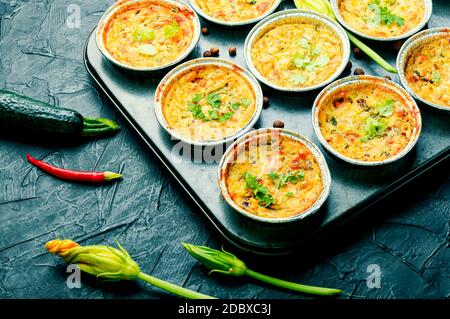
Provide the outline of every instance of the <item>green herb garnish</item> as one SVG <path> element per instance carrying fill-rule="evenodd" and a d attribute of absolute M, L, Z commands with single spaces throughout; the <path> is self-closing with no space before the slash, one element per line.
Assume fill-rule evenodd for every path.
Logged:
<path fill-rule="evenodd" d="M 244 98 L 242 99 L 240 100 L 242 101 L 240 101 L 242 105 L 244 108 L 245 109 L 246 109 L 251 105 L 252 101 L 250 99 Z"/>
<path fill-rule="evenodd" d="M 236 113 L 232 112 L 226 112 L 228 113 L 224 113 L 220 115 L 218 120 L 220 121 L 218 122 L 225 122 L 227 120 L 231 119 L 234 115 Z"/>
<path fill-rule="evenodd" d="M 289 192 L 284 195 L 287 197 L 291 197 L 295 194 L 293 192 Z"/>
<path fill-rule="evenodd" d="M 310 57 L 299 54 L 295 54 L 293 60 L 294 65 L 298 68 L 303 68 L 308 64 L 312 61 L 311 60 Z"/>
<path fill-rule="evenodd" d="M 392 99 L 388 99 L 383 103 L 382 103 L 377 106 L 378 116 L 387 117 L 391 116 L 393 114 L 394 110 L 394 102 Z"/>
<path fill-rule="evenodd" d="M 322 67 L 328 64 L 330 59 L 328 55 L 327 54 L 323 54 L 319 56 L 318 55 L 320 54 L 321 50 L 319 47 L 317 50 L 315 49 L 311 52 L 311 56 L 305 56 L 301 54 L 295 54 L 292 61 L 295 66 L 300 69 L 304 69 L 308 71 L 312 71 L 317 67 Z M 311 59 L 316 56 L 318 57 L 313 60 Z"/>
<path fill-rule="evenodd" d="M 150 29 L 151 28 L 137 27 L 134 32 L 133 34 L 133 38 L 137 41 L 139 42 L 146 41 L 151 41 L 155 39 L 155 34 L 154 30 Z"/>
<path fill-rule="evenodd" d="M 210 110 L 208 112 L 210 121 L 211 120 L 219 120 L 219 115 L 217 110 L 215 109 Z"/>
<path fill-rule="evenodd" d="M 384 132 L 388 126 L 388 124 L 387 120 L 383 119 L 375 119 L 371 117 L 367 117 L 364 129 L 365 133 L 365 136 L 360 139 L 361 142 L 366 142 L 376 137 L 383 136 Z"/>
<path fill-rule="evenodd" d="M 276 172 L 272 172 L 268 174 L 268 177 L 273 180 L 276 180 L 278 178 L 278 174 Z"/>
<path fill-rule="evenodd" d="M 336 126 L 337 125 L 337 121 L 335 117 L 332 117 L 330 121 L 332 125 Z"/>
<path fill-rule="evenodd" d="M 432 76 L 432 80 L 434 82 L 432 83 L 439 84 L 441 80 L 441 76 L 439 72 L 434 72 Z"/>
<path fill-rule="evenodd" d="M 273 180 L 277 180 L 276 186 L 278 189 L 284 186 L 285 185 L 289 182 L 293 184 L 297 184 L 299 180 L 303 180 L 305 176 L 303 171 L 297 170 L 295 171 L 289 172 L 285 174 L 277 174 L 275 178 L 272 178 L 269 174 L 269 177 Z"/>
<path fill-rule="evenodd" d="M 179 30 L 179 26 L 178 24 L 174 19 L 171 24 L 164 27 L 164 34 L 166 39 L 169 39 L 176 35 L 176 32 L 177 34 Z"/>
<path fill-rule="evenodd" d="M 188 109 L 192 114 L 194 118 L 202 119 L 206 119 L 206 115 L 202 112 L 202 107 L 200 104 L 192 102 L 188 102 Z"/>
<path fill-rule="evenodd" d="M 221 104 L 220 95 L 215 93 L 211 93 L 206 96 L 206 103 L 215 108 L 221 107 L 220 106 Z"/>
<path fill-rule="evenodd" d="M 316 56 L 318 56 L 321 52 L 321 47 L 313 47 L 315 48 L 311 50 L 311 55 Z"/>
<path fill-rule="evenodd" d="M 247 188 L 252 190 L 253 195 L 258 201 L 260 206 L 267 207 L 274 203 L 274 199 L 272 195 L 269 193 L 269 189 L 265 186 L 258 182 L 257 177 L 247 172 L 245 172 L 244 175 L 245 182 Z"/>
<path fill-rule="evenodd" d="M 306 82 L 306 78 L 303 75 L 295 73 L 295 74 L 292 75 L 290 79 L 291 79 L 291 81 L 295 84 L 301 84 Z"/>
<path fill-rule="evenodd" d="M 310 47 L 310 45 L 307 39 L 303 37 L 298 40 L 298 42 L 299 46 L 305 49 L 309 49 Z"/>
<path fill-rule="evenodd" d="M 376 107 L 376 111 L 377 113 L 375 117 L 367 117 L 364 127 L 364 136 L 359 140 L 362 142 L 366 142 L 372 139 L 383 135 L 388 126 L 388 121 L 382 117 L 389 117 L 393 115 L 394 109 L 394 100 L 389 98 L 383 102 L 379 103 Z"/>
<path fill-rule="evenodd" d="M 201 119 L 205 121 L 215 121 L 224 122 L 232 118 L 237 110 L 239 109 L 240 103 L 236 101 L 232 103 L 227 103 L 226 108 L 230 110 L 229 113 L 219 109 L 222 105 L 221 98 L 219 94 L 215 93 L 208 94 L 205 98 L 206 103 L 212 108 L 208 110 L 207 115 L 203 112 L 200 102 L 203 98 L 203 94 L 197 93 L 192 96 L 191 100 L 187 103 L 188 109 L 192 114 L 194 118 Z M 240 100 L 244 102 L 247 104 L 247 100 L 245 99 Z"/>
<path fill-rule="evenodd" d="M 395 23 L 399 26 L 404 26 L 404 18 L 392 13 L 391 12 L 387 6 L 382 6 L 380 2 L 380 0 L 376 0 L 368 5 L 369 9 L 375 13 L 375 18 L 371 20 L 373 23 L 377 24 L 392 25 L 390 24 Z"/>
<path fill-rule="evenodd" d="M 232 102 L 230 106 L 233 111 L 237 111 L 239 108 L 240 104 L 237 102 Z"/>
<path fill-rule="evenodd" d="M 195 94 L 194 94 L 192 98 L 192 102 L 197 103 L 201 101 L 203 97 L 202 95 L 203 94 L 197 93 Z"/>

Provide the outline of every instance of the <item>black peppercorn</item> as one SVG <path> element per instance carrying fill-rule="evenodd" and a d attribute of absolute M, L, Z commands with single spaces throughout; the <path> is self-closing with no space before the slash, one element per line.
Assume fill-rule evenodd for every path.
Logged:
<path fill-rule="evenodd" d="M 363 75 L 365 74 L 363 70 L 364 69 L 358 68 L 357 67 L 354 71 L 354 75 Z"/>
<path fill-rule="evenodd" d="M 394 50 L 397 52 L 399 52 L 404 42 L 399 40 L 400 41 L 395 41 L 393 44 Z"/>
<path fill-rule="evenodd" d="M 275 120 L 273 123 L 273 127 L 276 128 L 284 128 L 284 122 L 283 122 L 280 120 Z"/>
<path fill-rule="evenodd" d="M 344 70 L 345 73 L 350 73 L 352 68 L 352 62 L 350 61 L 349 60 Z"/>
<path fill-rule="evenodd" d="M 217 57 L 219 56 L 219 52 L 220 52 L 219 48 L 215 47 L 212 47 L 210 50 L 211 54 L 213 57 Z"/>
<path fill-rule="evenodd" d="M 353 50 L 354 57 L 357 59 L 359 59 L 363 58 L 364 54 L 358 47 L 354 47 Z"/>
<path fill-rule="evenodd" d="M 269 103 L 270 103 L 269 97 L 265 96 L 263 98 L 263 108 L 267 108 L 269 107 Z"/>

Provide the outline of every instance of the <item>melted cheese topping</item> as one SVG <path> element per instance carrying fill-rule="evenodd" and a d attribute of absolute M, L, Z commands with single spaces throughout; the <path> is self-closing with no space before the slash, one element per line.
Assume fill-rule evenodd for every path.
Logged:
<path fill-rule="evenodd" d="M 260 17 L 270 10 L 274 4 L 275 0 L 195 0 L 196 5 L 200 8 L 208 15 L 221 21 L 234 22 L 241 22 L 251 20 Z"/>
<path fill-rule="evenodd" d="M 209 141 L 222 139 L 234 134 L 247 125 L 256 111 L 256 100 L 255 93 L 250 83 L 237 71 L 224 67 L 213 65 L 195 67 L 175 80 L 171 82 L 170 87 L 166 88 L 162 101 L 162 110 L 169 127 L 184 137 L 197 141 Z"/>
<path fill-rule="evenodd" d="M 106 49 L 112 56 L 120 62 L 135 67 L 155 67 L 164 65 L 170 63 L 176 59 L 187 50 L 193 40 L 194 28 L 192 20 L 192 12 L 187 10 L 181 10 L 177 7 L 158 1 L 152 1 L 151 0 L 123 6 L 112 16 L 108 20 L 103 32 L 103 38 Z"/>
<path fill-rule="evenodd" d="M 407 105 L 401 96 L 385 87 L 368 84 L 354 84 L 337 92 L 319 105 L 319 125 L 323 137 L 335 151 L 347 157 L 357 160 L 369 162 L 383 161 L 397 154 L 403 150 L 411 139 L 417 125 L 415 113 Z"/>
<path fill-rule="evenodd" d="M 415 51 L 409 58 L 406 64 L 406 78 L 413 91 L 419 96 L 426 100 L 439 105 L 450 107 L 450 33 L 446 37 L 421 45 Z"/>
<path fill-rule="evenodd" d="M 425 5 L 423 0 L 379 0 L 379 3 L 375 0 L 340 0 L 338 5 L 341 15 L 344 20 L 351 28 L 369 36 L 386 38 L 400 36 L 408 32 L 420 24 L 425 14 Z M 403 19 L 403 22 L 393 17 L 395 15 Z M 388 8 L 390 15 L 386 11 L 381 8 Z"/>
<path fill-rule="evenodd" d="M 269 81 L 282 87 L 293 88 L 309 87 L 320 83 L 331 77 L 337 70 L 343 61 L 342 44 L 340 40 L 333 30 L 326 26 L 306 23 L 294 23 L 277 26 L 265 33 L 260 38 L 256 40 L 251 50 L 251 55 L 255 68 Z"/>
<path fill-rule="evenodd" d="M 318 161 L 311 151 L 303 143 L 285 135 L 274 134 L 266 138 L 253 139 L 248 142 L 237 151 L 237 155 L 234 162 L 229 164 L 225 176 L 228 193 L 237 206 L 252 214 L 265 218 L 284 218 L 293 216 L 303 213 L 314 204 L 321 194 L 323 189 L 322 173 Z M 273 198 L 273 203 L 269 206 L 261 202 L 258 195 L 255 196 L 255 190 L 248 187 L 245 176 L 255 176 L 260 187 L 266 187 L 267 194 Z M 298 178 L 286 179 L 286 176 L 294 176 Z"/>

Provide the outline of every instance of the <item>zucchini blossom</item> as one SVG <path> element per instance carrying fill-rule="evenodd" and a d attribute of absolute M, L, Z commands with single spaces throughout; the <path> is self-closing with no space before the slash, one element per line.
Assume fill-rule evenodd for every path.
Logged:
<path fill-rule="evenodd" d="M 157 287 L 182 297 L 193 299 L 212 299 L 213 297 L 196 292 L 159 279 L 141 272 L 137 263 L 133 260 L 125 249 L 117 242 L 118 248 L 100 245 L 81 246 L 77 243 L 70 240 L 62 240 L 56 239 L 46 243 L 46 249 L 51 253 L 60 256 L 68 264 L 72 264 L 76 265 L 83 271 L 100 278 L 104 278 L 109 281 L 128 280 L 135 280 L 139 279 Z"/>
<path fill-rule="evenodd" d="M 341 293 L 341 290 L 332 288 L 327 288 L 305 285 L 300 284 L 279 279 L 259 273 L 248 268 L 245 263 L 234 255 L 222 249 L 222 251 L 203 246 L 197 246 L 186 243 L 182 243 L 183 247 L 189 252 L 189 254 L 202 263 L 211 271 L 210 273 L 216 272 L 233 276 L 248 276 L 266 283 L 287 289 L 299 292 L 316 295 L 326 296 L 335 295 Z"/>

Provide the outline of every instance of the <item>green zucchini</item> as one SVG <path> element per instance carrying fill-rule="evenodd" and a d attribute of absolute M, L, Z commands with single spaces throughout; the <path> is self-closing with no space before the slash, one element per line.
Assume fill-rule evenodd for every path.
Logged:
<path fill-rule="evenodd" d="M 115 122 L 111 120 L 102 118 L 85 118 L 78 112 L 70 109 L 52 106 L 43 102 L 8 91 L 0 90 L 0 130 L 9 133 L 32 133 L 67 138 L 78 138 L 84 136 L 96 136 L 114 133 L 120 129 L 119 125 Z"/>

